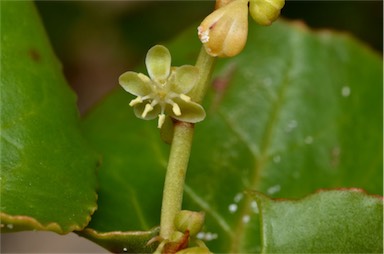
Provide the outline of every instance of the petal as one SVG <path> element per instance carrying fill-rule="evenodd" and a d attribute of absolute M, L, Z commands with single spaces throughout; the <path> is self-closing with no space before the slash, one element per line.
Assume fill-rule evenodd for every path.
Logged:
<path fill-rule="evenodd" d="M 161 109 L 160 105 L 155 105 L 152 111 L 148 112 L 146 116 L 144 117 L 142 117 L 142 115 L 144 111 L 146 104 L 148 104 L 148 101 L 145 102 L 134 106 L 134 112 L 136 116 L 137 117 L 141 119 L 150 120 L 155 119 L 160 114 L 161 110 Z"/>
<path fill-rule="evenodd" d="M 203 120 L 205 118 L 206 114 L 204 109 L 201 105 L 194 102 L 187 102 L 177 98 L 177 99 L 173 100 L 178 104 L 181 109 L 181 116 L 176 116 L 172 111 L 172 110 L 171 106 L 167 112 L 174 118 L 180 121 L 188 122 L 193 123 L 199 122 Z"/>
<path fill-rule="evenodd" d="M 161 45 L 156 45 L 149 50 L 146 56 L 145 62 L 147 67 L 148 73 L 152 80 L 156 81 L 163 84 L 168 77 L 170 73 L 171 63 L 171 56 L 169 50 L 165 47 Z"/>
<path fill-rule="evenodd" d="M 173 77 L 170 81 L 170 90 L 178 94 L 185 94 L 192 90 L 199 78 L 199 71 L 197 67 L 189 65 L 184 65 L 182 66 L 177 68 L 174 73 Z"/>
<path fill-rule="evenodd" d="M 133 72 L 129 71 L 122 74 L 119 78 L 119 83 L 123 88 L 123 89 L 132 94 L 138 96 L 144 96 L 150 94 L 152 91 L 151 87 L 150 80 L 147 76 Z"/>

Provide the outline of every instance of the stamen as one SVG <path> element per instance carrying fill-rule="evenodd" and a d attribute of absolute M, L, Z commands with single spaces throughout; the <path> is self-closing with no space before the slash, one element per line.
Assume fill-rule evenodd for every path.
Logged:
<path fill-rule="evenodd" d="M 177 105 L 179 104 L 173 103 L 172 104 L 172 110 L 176 116 L 180 116 L 181 115 L 181 111 L 179 106 Z"/>
<path fill-rule="evenodd" d="M 148 113 L 149 112 L 153 110 L 153 108 L 150 104 L 146 104 L 145 108 L 141 116 L 144 118 L 145 118 Z"/>
<path fill-rule="evenodd" d="M 131 106 L 133 106 L 143 102 L 143 100 L 141 96 L 138 96 L 138 97 L 132 100 L 131 101 L 129 104 Z"/>
<path fill-rule="evenodd" d="M 180 94 L 179 97 L 186 102 L 190 102 L 191 100 L 192 99 L 188 96 L 184 94 Z"/>
<path fill-rule="evenodd" d="M 156 99 L 153 99 L 152 103 L 151 101 L 151 106 L 153 107 L 159 103 L 160 102 Z"/>
<path fill-rule="evenodd" d="M 161 128 L 165 121 L 165 114 L 161 113 L 163 114 L 159 114 L 158 119 L 158 128 Z"/>

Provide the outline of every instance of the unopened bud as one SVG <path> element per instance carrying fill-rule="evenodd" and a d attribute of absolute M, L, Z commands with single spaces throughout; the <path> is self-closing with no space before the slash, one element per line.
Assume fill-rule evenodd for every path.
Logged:
<path fill-rule="evenodd" d="M 279 17 L 281 9 L 282 9 L 286 1 L 282 0 L 250 0 L 250 5 L 249 7 L 252 18 L 258 23 L 265 26 L 270 25 Z"/>
<path fill-rule="evenodd" d="M 248 31 L 248 0 L 235 0 L 216 10 L 206 17 L 198 28 L 198 35 L 208 54 L 215 57 L 231 57 L 240 53 L 244 47 L 246 43 Z"/>
<path fill-rule="evenodd" d="M 218 9 L 224 6 L 233 1 L 236 1 L 234 0 L 216 0 L 215 7 L 215 9 Z"/>
<path fill-rule="evenodd" d="M 201 230 L 204 224 L 205 215 L 204 212 L 195 212 L 186 210 L 182 210 L 176 215 L 175 220 L 175 226 L 178 231 L 183 232 L 189 231 L 190 236 L 196 236 Z"/>
<path fill-rule="evenodd" d="M 174 231 L 170 236 L 168 240 L 171 242 L 179 242 L 183 239 L 184 235 L 184 233 L 178 231 Z"/>

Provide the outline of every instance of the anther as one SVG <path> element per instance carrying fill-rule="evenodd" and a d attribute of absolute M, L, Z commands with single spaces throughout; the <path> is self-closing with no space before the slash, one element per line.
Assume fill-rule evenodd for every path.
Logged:
<path fill-rule="evenodd" d="M 180 116 L 181 115 L 181 111 L 179 106 L 177 105 L 179 104 L 174 103 L 173 102 L 172 107 L 173 105 L 172 110 L 176 116 Z"/>
<path fill-rule="evenodd" d="M 186 102 L 190 102 L 191 100 L 192 99 L 188 96 L 184 94 L 180 94 L 179 97 Z"/>
<path fill-rule="evenodd" d="M 142 114 L 142 117 L 145 118 L 148 113 L 149 112 L 153 110 L 153 108 L 150 104 L 146 104 L 145 108 Z"/>
<path fill-rule="evenodd" d="M 158 119 L 158 128 L 161 128 L 165 121 L 165 114 L 159 114 Z"/>
<path fill-rule="evenodd" d="M 138 97 L 132 100 L 131 101 L 129 104 L 130 106 L 134 106 L 135 105 L 143 102 L 142 97 L 138 96 Z"/>

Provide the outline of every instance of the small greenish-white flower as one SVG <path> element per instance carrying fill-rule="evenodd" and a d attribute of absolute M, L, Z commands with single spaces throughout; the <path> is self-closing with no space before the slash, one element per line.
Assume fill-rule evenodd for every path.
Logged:
<path fill-rule="evenodd" d="M 199 72 L 197 67 L 189 65 L 185 65 L 178 67 L 171 67 L 171 57 L 170 53 L 166 47 L 160 45 L 156 45 L 149 50 L 146 56 L 145 62 L 149 77 L 143 74 L 130 71 L 123 73 L 119 78 L 120 85 L 128 92 L 138 97 L 131 101 L 129 105 L 134 107 L 134 112 L 137 117 L 148 120 L 158 117 L 158 128 L 161 128 L 165 120 L 166 115 L 178 120 L 186 122 L 195 123 L 201 121 L 205 118 L 205 112 L 202 106 L 192 101 L 188 94 L 196 84 L 199 76 Z"/>

